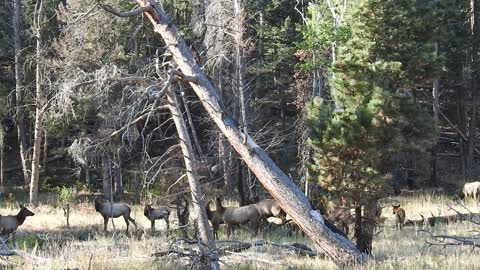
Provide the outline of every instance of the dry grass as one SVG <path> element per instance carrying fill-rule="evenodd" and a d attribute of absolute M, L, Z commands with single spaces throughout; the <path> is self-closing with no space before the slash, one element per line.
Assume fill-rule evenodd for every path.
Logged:
<path fill-rule="evenodd" d="M 179 269 L 178 261 L 167 258 L 156 260 L 151 254 L 159 250 L 165 250 L 175 236 L 171 235 L 167 238 L 164 234 L 164 221 L 157 222 L 157 228 L 160 232 L 153 235 L 149 232 L 150 223 L 143 215 L 143 210 L 138 206 L 133 207 L 132 215 L 139 227 L 129 236 L 124 235 L 125 225 L 123 219 L 115 219 L 116 235 L 110 233 L 113 229 L 110 222 L 108 234 L 102 233 L 102 217 L 94 211 L 91 203 L 78 203 L 72 211 L 70 230 L 65 227 L 65 219 L 61 210 L 48 205 L 43 205 L 35 209 L 36 216 L 28 218 L 19 231 L 17 237 L 18 249 L 24 256 L 11 257 L 6 260 L 0 260 L 0 269 L 88 269 L 90 264 L 90 269 Z M 477 262 L 480 258 L 480 251 L 465 247 L 429 248 L 424 244 L 428 236 L 417 228 L 407 227 L 400 231 L 394 229 L 391 207 L 387 206 L 382 215 L 388 218 L 385 227 L 374 239 L 374 249 L 372 261 L 360 268 L 368 269 L 476 269 Z M 248 250 L 239 254 L 229 254 L 221 259 L 224 269 L 289 269 L 336 269 L 335 265 L 330 261 L 316 258 L 299 258 L 273 246 L 269 245 Z M 448 207 L 453 203 L 449 197 L 438 195 L 412 195 L 412 196 L 396 198 L 406 210 L 408 219 L 418 219 L 420 214 L 425 216 L 453 214 Z M 298 242 L 313 246 L 310 240 L 300 237 L 288 236 L 286 230 L 280 228 L 254 237 L 248 232 L 240 230 L 235 235 L 235 239 L 252 240 L 263 239 L 274 242 Z M 476 225 L 465 222 L 449 225 L 442 225 L 430 229 L 436 234 L 446 234 L 469 235 Z M 4 206 L 0 210 L 1 215 L 14 214 L 18 211 L 16 206 Z M 473 212 L 478 212 L 479 208 L 476 203 L 471 202 L 467 205 Z M 220 239 L 225 239 L 226 235 L 220 235 Z"/>

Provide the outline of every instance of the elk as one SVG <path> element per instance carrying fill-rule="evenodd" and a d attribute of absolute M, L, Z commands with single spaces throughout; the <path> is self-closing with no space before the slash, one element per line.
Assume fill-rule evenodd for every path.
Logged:
<path fill-rule="evenodd" d="M 279 217 L 285 214 L 281 207 L 277 204 L 277 202 L 272 199 L 265 199 L 261 201 L 254 204 L 253 204 L 257 209 L 259 213 L 262 218 L 277 217 Z"/>
<path fill-rule="evenodd" d="M 213 211 L 211 210 L 210 205 L 211 201 L 209 201 L 206 206 L 206 212 L 208 219 L 212 224 L 213 232 L 215 240 L 216 239 L 218 239 L 218 231 L 220 224 L 224 224 L 224 221 L 221 215 L 217 210 Z"/>
<path fill-rule="evenodd" d="M 345 197 L 341 197 L 340 200 L 339 206 L 336 206 L 329 215 L 329 219 L 334 222 L 334 224 L 346 235 L 350 234 L 349 233 L 349 225 L 353 222 L 353 218 L 351 214 L 350 207 L 351 206 L 349 202 Z"/>
<path fill-rule="evenodd" d="M 462 200 L 464 198 L 473 198 L 476 200 L 480 198 L 480 182 L 470 182 L 464 184 Z"/>
<path fill-rule="evenodd" d="M 405 220 L 406 213 L 404 209 L 400 207 L 400 204 L 396 204 L 398 205 L 392 205 L 393 209 L 393 213 L 395 216 L 396 228 L 401 230 L 404 224 Z"/>
<path fill-rule="evenodd" d="M 130 220 L 137 228 L 137 226 L 134 219 L 130 217 L 131 209 L 127 204 L 123 203 L 112 203 L 108 202 L 104 203 L 97 198 L 94 203 L 95 203 L 95 210 L 101 214 L 104 220 L 104 231 L 107 232 L 107 226 L 109 218 L 116 218 L 122 216 L 125 220 L 127 228 L 126 227 L 126 232 L 128 235 L 129 223 Z"/>
<path fill-rule="evenodd" d="M 145 217 L 151 221 L 151 230 L 155 232 L 155 220 L 160 219 L 164 219 L 167 229 L 167 234 L 169 231 L 169 222 L 170 210 L 166 207 L 161 207 L 156 209 L 152 208 L 152 204 L 146 204 L 144 208 L 144 213 Z"/>
<path fill-rule="evenodd" d="M 238 207 L 224 207 L 222 204 L 222 200 L 219 196 L 216 199 L 216 210 L 221 216 L 224 222 L 227 226 L 227 236 L 229 237 L 234 230 L 235 226 L 249 223 L 253 225 L 255 232 L 258 230 L 258 224 L 261 216 L 256 206 L 254 205 L 250 205 Z"/>
<path fill-rule="evenodd" d="M 28 216 L 34 216 L 34 213 L 22 205 L 20 205 L 20 210 L 18 214 L 16 215 L 4 216 L 0 216 L 0 235 L 10 235 L 15 243 L 15 235 L 17 228 L 23 224 Z"/>

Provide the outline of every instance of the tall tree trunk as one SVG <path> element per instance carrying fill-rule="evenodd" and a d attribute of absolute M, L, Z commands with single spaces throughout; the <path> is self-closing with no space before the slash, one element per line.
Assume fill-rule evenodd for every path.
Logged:
<path fill-rule="evenodd" d="M 34 136 L 34 140 L 32 162 L 32 172 L 30 186 L 30 204 L 34 205 L 38 205 L 38 192 L 39 184 L 40 162 L 40 158 L 43 127 L 43 109 L 44 99 L 43 94 L 41 73 L 42 71 L 42 52 L 43 42 L 42 38 L 43 18 L 43 0 L 38 0 L 35 9 L 35 25 L 37 32 L 36 61 L 36 89 L 35 106 L 36 108 L 35 113 Z"/>
<path fill-rule="evenodd" d="M 432 89 L 433 105 L 432 103 L 433 111 L 433 116 L 434 124 L 435 128 L 439 129 L 439 119 L 440 105 L 439 101 L 440 93 L 440 81 L 438 75 L 434 80 Z M 431 185 L 435 187 L 437 186 L 437 157 L 436 152 L 438 140 L 438 135 L 436 135 L 435 140 L 432 146 L 431 157 Z M 434 52 L 436 58 L 438 54 L 438 42 L 434 42 Z"/>
<path fill-rule="evenodd" d="M 469 131 L 468 135 L 467 158 L 466 164 L 467 170 L 467 174 L 470 178 L 474 176 L 474 166 L 473 162 L 474 156 L 474 150 L 476 138 L 477 120 L 477 107 L 478 91 L 477 87 L 478 73 L 478 43 L 478 26 L 477 5 L 476 0 L 471 0 L 471 33 L 472 37 L 471 50 L 471 70 L 472 70 L 470 87 L 471 91 L 471 113 L 468 131 Z"/>
<path fill-rule="evenodd" d="M 195 158 L 192 145 L 185 122 L 180 111 L 177 98 L 173 91 L 172 91 L 167 94 L 169 104 L 168 106 L 172 114 L 172 117 L 176 127 L 179 138 L 179 142 L 183 153 L 187 177 L 190 186 L 193 205 L 198 216 L 197 221 L 197 225 L 200 237 L 203 243 L 207 244 L 211 253 L 216 249 L 212 231 L 208 223 L 205 203 L 203 200 L 203 193 L 200 184 L 198 180 L 197 167 L 195 162 Z M 211 269 L 219 269 L 218 260 L 218 255 L 215 253 L 216 258 L 211 261 Z"/>
<path fill-rule="evenodd" d="M 356 245 L 359 250 L 368 254 L 371 254 L 372 248 L 372 243 L 375 225 L 376 218 L 376 214 L 378 209 L 378 205 L 376 200 L 372 200 L 367 203 L 363 206 L 363 217 L 362 214 L 361 207 L 358 207 L 355 209 L 356 223 L 355 233 L 356 237 Z M 359 228 L 356 227 L 359 225 Z"/>
<path fill-rule="evenodd" d="M 260 67 L 263 67 L 264 63 L 264 42 L 263 38 L 264 32 L 264 10 L 260 10 L 259 13 L 259 28 L 257 37 L 258 41 L 257 50 L 257 65 L 258 65 L 256 74 L 255 83 L 254 99 L 258 99 L 263 95 L 262 91 L 264 87 L 263 78 L 262 74 L 260 71 Z"/>
<path fill-rule="evenodd" d="M 25 184 L 27 185 L 30 180 L 29 148 L 27 142 L 27 136 L 25 120 L 25 111 L 23 99 L 24 94 L 23 84 L 22 60 L 21 35 L 21 26 L 22 4 L 22 0 L 14 0 L 14 11 L 13 22 L 14 34 L 15 62 L 15 72 L 16 88 L 15 92 L 16 104 L 16 123 L 17 131 L 21 162 Z"/>
<path fill-rule="evenodd" d="M 221 162 L 223 174 L 224 181 L 226 189 L 226 193 L 230 196 L 234 194 L 235 181 L 234 181 L 232 173 L 233 164 L 230 161 L 231 151 L 228 142 L 223 134 L 219 131 L 219 159 Z M 220 94 L 223 99 L 223 91 L 224 93 L 223 84 L 223 59 L 220 59 L 218 65 L 219 67 L 216 72 L 215 75 L 216 80 Z"/>
<path fill-rule="evenodd" d="M 140 6 L 151 5 L 151 8 L 146 14 L 153 24 L 154 31 L 160 34 L 163 38 L 183 74 L 196 78 L 190 84 L 209 115 L 245 162 L 286 213 L 290 215 L 294 221 L 317 245 L 322 251 L 334 261 L 339 264 L 363 263 L 368 258 L 362 253 L 346 238 L 333 232 L 324 225 L 324 221 L 319 212 L 312 209 L 308 200 L 302 192 L 286 174 L 282 172 L 264 151 L 247 134 L 243 134 L 238 127 L 238 123 L 229 115 L 221 101 L 219 94 L 197 64 L 184 41 L 179 35 L 175 26 L 159 4 L 155 0 L 150 0 L 147 4 L 142 0 L 135 0 Z"/>
<path fill-rule="evenodd" d="M 103 154 L 102 159 L 102 178 L 103 188 L 104 198 L 107 200 L 111 200 L 112 194 L 111 195 L 112 188 L 112 184 L 110 176 L 110 166 L 109 157 L 105 154 Z"/>

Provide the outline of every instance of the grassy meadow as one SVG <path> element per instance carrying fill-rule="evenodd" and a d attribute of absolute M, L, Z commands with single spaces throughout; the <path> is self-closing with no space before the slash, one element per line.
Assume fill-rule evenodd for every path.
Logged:
<path fill-rule="evenodd" d="M 185 260 L 167 256 L 156 259 L 153 253 L 167 249 L 179 233 L 174 231 L 166 237 L 164 221 L 157 221 L 155 234 L 150 232 L 150 223 L 143 215 L 143 209 L 138 205 L 133 206 L 132 217 L 136 220 L 138 227 L 130 226 L 131 232 L 129 236 L 125 235 L 125 223 L 123 218 L 114 219 L 115 233 L 110 222 L 107 233 L 103 233 L 103 218 L 94 210 L 92 202 L 78 201 L 73 207 L 70 219 L 71 228 L 67 228 L 62 209 L 51 206 L 55 198 L 46 198 L 45 203 L 33 210 L 36 216 L 28 217 L 17 233 L 17 251 L 21 256 L 4 257 L 0 259 L 0 269 L 174 269 L 179 269 L 186 265 Z M 429 238 L 427 234 L 419 230 L 423 228 L 406 227 L 401 231 L 395 230 L 391 208 L 387 199 L 381 216 L 387 217 L 387 221 L 375 237 L 372 258 L 366 265 L 354 267 L 364 269 L 477 269 L 480 251 L 469 247 L 428 247 L 425 243 Z M 288 251 L 268 244 L 268 242 L 285 243 L 302 243 L 314 247 L 310 240 L 299 235 L 291 235 L 284 227 L 266 231 L 256 236 L 246 231 L 240 230 L 236 232 L 234 239 L 244 241 L 267 240 L 267 245 L 257 247 L 238 253 L 229 253 L 221 257 L 222 269 L 289 269 L 336 269 L 335 265 L 327 259 L 298 257 Z M 391 199 L 400 202 L 407 212 L 407 219 L 419 219 L 421 214 L 425 216 L 455 214 L 448 208 L 455 205 L 449 196 L 427 194 L 415 194 Z M 479 226 L 468 222 L 425 228 L 437 234 L 473 235 Z M 19 206 L 15 203 L 4 202 L 0 204 L 0 215 L 16 214 Z M 468 202 L 467 207 L 474 212 L 480 212 L 479 208 L 475 202 Z M 175 211 L 171 212 L 171 228 L 176 228 Z M 225 230 L 221 229 L 220 240 L 226 240 Z M 226 245 L 222 241 L 218 245 Z"/>

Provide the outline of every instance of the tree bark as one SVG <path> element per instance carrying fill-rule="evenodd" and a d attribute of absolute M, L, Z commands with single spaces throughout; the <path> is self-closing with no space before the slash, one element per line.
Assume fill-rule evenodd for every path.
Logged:
<path fill-rule="evenodd" d="M 110 173 L 110 163 L 106 154 L 105 153 L 102 157 L 102 177 L 104 198 L 107 200 L 111 200 L 111 190 L 112 192 Z"/>
<path fill-rule="evenodd" d="M 361 207 L 357 207 L 355 210 L 356 220 L 356 226 L 355 231 L 357 248 L 361 251 L 371 255 L 372 247 L 372 243 L 375 225 L 376 218 L 376 214 L 378 209 L 378 204 L 376 200 L 372 200 L 363 206 L 363 217 L 362 214 Z M 359 228 L 356 227 L 359 226 Z"/>
<path fill-rule="evenodd" d="M 298 187 L 293 182 L 248 135 L 242 133 L 237 122 L 229 115 L 221 101 L 220 95 L 197 64 L 184 41 L 179 35 L 175 26 L 159 4 L 153 0 L 149 0 L 147 4 L 141 0 L 135 0 L 140 6 L 151 5 L 151 9 L 146 14 L 151 21 L 155 31 L 162 36 L 180 69 L 185 75 L 197 78 L 197 82 L 190 83 L 209 115 L 234 148 L 253 172 L 279 204 L 293 219 L 300 227 L 316 244 L 323 252 L 338 264 L 364 263 L 368 258 L 356 248 L 349 239 L 333 232 L 324 225 L 323 219 L 319 212 L 312 209 L 308 200 Z"/>
<path fill-rule="evenodd" d="M 13 22 L 14 34 L 15 62 L 15 77 L 16 85 L 15 89 L 16 109 L 16 123 L 21 162 L 25 184 L 28 184 L 30 180 L 30 174 L 29 153 L 27 141 L 25 119 L 25 111 L 23 99 L 23 80 L 21 48 L 21 26 L 22 4 L 22 0 L 14 0 L 14 11 Z"/>
<path fill-rule="evenodd" d="M 438 75 L 434 80 L 432 89 L 433 105 L 432 103 L 433 111 L 433 116 L 434 124 L 435 128 L 439 129 L 439 119 L 440 105 L 439 101 L 440 93 L 440 81 Z M 432 146 L 431 157 L 431 185 L 435 187 L 437 186 L 437 158 L 436 151 L 438 140 L 438 134 L 434 140 L 435 140 Z M 434 42 L 434 52 L 436 58 L 438 54 L 438 42 Z"/>
<path fill-rule="evenodd" d="M 36 87 L 35 108 L 34 140 L 32 162 L 32 170 L 30 186 L 30 205 L 38 206 L 39 173 L 40 171 L 40 158 L 43 127 L 43 109 L 44 99 L 43 94 L 41 72 L 42 50 L 43 42 L 42 38 L 43 18 L 43 0 L 38 0 L 36 6 L 34 19 L 37 32 L 36 59 Z"/>
<path fill-rule="evenodd" d="M 196 213 L 198 214 L 197 222 L 200 238 L 203 243 L 207 244 L 210 250 L 209 252 L 213 252 L 216 249 L 212 231 L 210 227 L 209 227 L 205 203 L 203 200 L 203 193 L 201 189 L 201 186 L 198 180 L 197 168 L 192 145 L 189 134 L 178 104 L 178 99 L 172 90 L 167 95 L 169 106 L 168 106 L 172 114 L 172 117 L 176 127 L 179 138 L 179 142 L 183 153 L 187 177 L 190 187 L 193 205 Z M 215 254 L 216 258 L 211 261 L 211 269 L 219 269 L 218 260 L 218 255 Z"/>
<path fill-rule="evenodd" d="M 474 167 L 473 160 L 475 143 L 476 139 L 477 117 L 477 103 L 478 95 L 477 91 L 478 69 L 478 55 L 478 44 L 477 46 L 478 38 L 478 30 L 477 5 L 476 0 L 471 0 L 471 33 L 472 37 L 471 50 L 471 68 L 472 72 L 471 77 L 471 83 L 470 87 L 471 91 L 471 112 L 470 121 L 468 127 L 469 134 L 468 134 L 467 157 L 466 163 L 467 171 L 467 177 L 474 177 Z"/>

